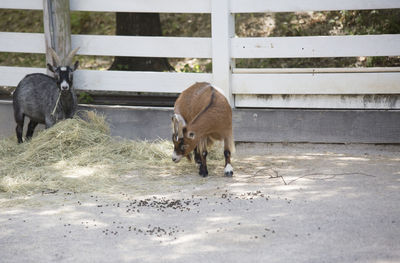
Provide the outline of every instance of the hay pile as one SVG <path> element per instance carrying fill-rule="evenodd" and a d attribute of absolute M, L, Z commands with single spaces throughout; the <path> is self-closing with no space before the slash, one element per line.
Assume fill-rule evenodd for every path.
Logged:
<path fill-rule="evenodd" d="M 81 192 L 96 191 L 112 191 L 115 186 L 127 181 L 126 176 L 139 175 L 144 181 L 152 177 L 155 181 L 160 174 L 167 175 L 180 175 L 184 173 L 194 175 L 197 171 L 193 163 L 183 161 L 177 165 L 170 160 L 173 147 L 171 142 L 162 140 L 153 142 L 124 140 L 114 138 L 110 136 L 109 127 L 104 118 L 91 112 L 85 112 L 83 119 L 78 117 L 60 122 L 51 128 L 40 132 L 29 141 L 18 145 L 14 137 L 8 139 L 0 140 L 0 192 L 23 194 L 57 190 Z M 222 159 L 222 154 L 211 153 L 211 159 Z"/>

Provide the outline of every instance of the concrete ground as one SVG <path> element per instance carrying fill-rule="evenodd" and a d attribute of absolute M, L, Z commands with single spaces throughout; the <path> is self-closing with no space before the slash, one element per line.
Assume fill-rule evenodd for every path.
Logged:
<path fill-rule="evenodd" d="M 204 180 L 194 173 L 185 176 L 172 176 L 159 182 L 148 182 L 159 187 L 120 192 L 114 194 L 94 193 L 46 192 L 21 199 L 0 194 L 0 262 L 400 262 L 400 146 L 352 145 L 275 144 L 246 144 L 238 146 L 233 162 L 235 173 L 233 178 L 222 177 L 222 168 Z"/>

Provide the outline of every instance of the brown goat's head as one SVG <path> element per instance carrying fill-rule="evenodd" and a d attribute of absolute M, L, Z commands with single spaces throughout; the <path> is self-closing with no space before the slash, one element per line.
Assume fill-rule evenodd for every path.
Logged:
<path fill-rule="evenodd" d="M 182 116 L 178 114 L 174 114 L 172 118 L 173 132 L 172 139 L 174 146 L 174 151 L 172 156 L 172 160 L 177 163 L 183 158 L 181 157 L 186 157 L 190 160 L 191 159 L 190 154 L 196 146 L 195 133 L 191 131 L 188 132 L 186 122 Z"/>

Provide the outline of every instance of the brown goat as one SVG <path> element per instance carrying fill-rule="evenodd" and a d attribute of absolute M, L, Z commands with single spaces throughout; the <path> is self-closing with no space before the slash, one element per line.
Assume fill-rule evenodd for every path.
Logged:
<path fill-rule="evenodd" d="M 201 83 L 196 83 L 182 92 L 175 103 L 174 110 L 174 116 L 172 117 L 174 150 L 172 158 L 173 162 L 179 162 L 184 156 L 191 160 L 191 152 L 194 151 L 195 161 L 200 165 L 199 170 L 199 174 L 205 178 L 208 174 L 206 161 L 207 153 L 207 147 L 211 146 L 214 140 L 224 140 L 224 145 L 225 167 L 224 172 L 226 176 L 233 176 L 233 169 L 230 163 L 231 154 L 234 150 L 234 145 L 232 131 L 232 110 L 225 96 L 214 87 L 207 83 L 203 82 Z"/>

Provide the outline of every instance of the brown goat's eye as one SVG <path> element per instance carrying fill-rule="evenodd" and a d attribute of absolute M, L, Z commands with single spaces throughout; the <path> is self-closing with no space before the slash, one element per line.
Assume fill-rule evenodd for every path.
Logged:
<path fill-rule="evenodd" d="M 180 148 L 181 151 L 185 151 L 185 149 L 189 146 L 187 145 L 181 145 Z"/>

